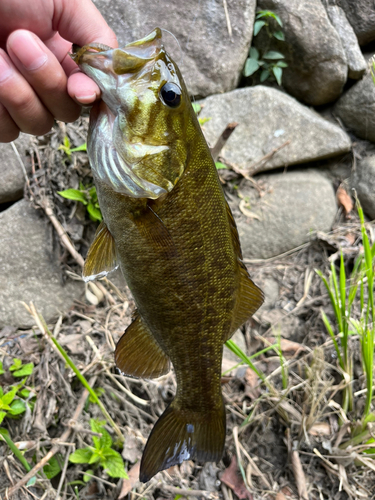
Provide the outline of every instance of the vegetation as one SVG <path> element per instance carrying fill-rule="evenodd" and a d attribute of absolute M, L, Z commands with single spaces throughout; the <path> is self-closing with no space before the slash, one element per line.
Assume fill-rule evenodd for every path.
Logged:
<path fill-rule="evenodd" d="M 272 76 L 276 79 L 278 85 L 282 85 L 282 79 L 283 69 L 287 67 L 287 63 L 283 61 L 284 55 L 277 51 L 269 49 L 272 38 L 282 41 L 285 39 L 282 29 L 282 22 L 279 16 L 270 10 L 262 10 L 257 12 L 256 16 L 256 20 L 254 24 L 253 37 L 258 36 L 262 29 L 267 33 L 268 38 L 268 42 L 265 49 L 260 53 L 258 49 L 253 46 L 250 48 L 249 55 L 245 63 L 243 73 L 245 77 L 249 77 L 259 72 L 259 78 L 260 82 L 264 82 Z"/>

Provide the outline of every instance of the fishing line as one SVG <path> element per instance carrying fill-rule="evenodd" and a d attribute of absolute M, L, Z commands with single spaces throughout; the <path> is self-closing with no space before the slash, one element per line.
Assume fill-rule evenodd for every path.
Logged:
<path fill-rule="evenodd" d="M 160 27 L 161 31 L 169 33 L 174 39 L 176 42 L 179 48 L 180 52 L 180 60 L 178 62 L 179 65 L 182 60 L 183 56 L 183 53 L 182 48 L 177 38 L 173 33 L 166 29 Z"/>

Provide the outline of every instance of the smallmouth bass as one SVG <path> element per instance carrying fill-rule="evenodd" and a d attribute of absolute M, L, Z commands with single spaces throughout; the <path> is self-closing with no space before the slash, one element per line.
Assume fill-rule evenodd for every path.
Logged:
<path fill-rule="evenodd" d="M 115 353 L 116 364 L 123 373 L 130 376 L 148 378 L 158 377 L 168 372 L 171 362 L 175 370 L 177 382 L 176 396 L 155 425 L 146 444 L 140 467 L 140 480 L 146 482 L 158 472 L 191 458 L 201 461 L 219 461 L 223 452 L 226 427 L 225 410 L 221 392 L 221 363 L 224 343 L 263 303 L 263 293 L 252 281 L 243 263 L 236 225 L 224 195 L 210 151 L 206 143 L 179 70 L 162 45 L 161 30 L 157 28 L 147 36 L 120 49 L 113 49 L 99 44 L 76 48 L 73 58 L 82 70 L 98 84 L 102 92 L 102 101 L 91 110 L 88 143 L 88 152 L 104 221 L 99 227 L 87 257 L 84 272 L 85 280 L 103 276 L 113 269 L 118 262 L 134 298 L 137 308 L 133 321 L 119 341 Z"/>

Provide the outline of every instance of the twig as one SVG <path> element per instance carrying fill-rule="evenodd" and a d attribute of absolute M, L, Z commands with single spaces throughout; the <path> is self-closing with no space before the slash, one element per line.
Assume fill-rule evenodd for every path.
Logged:
<path fill-rule="evenodd" d="M 228 124 L 218 139 L 216 143 L 211 150 L 212 158 L 213 156 L 214 161 L 216 161 L 222 149 L 229 138 L 235 129 L 238 125 L 238 123 L 234 122 Z"/>
<path fill-rule="evenodd" d="M 44 318 L 36 311 L 35 307 L 32 302 L 29 307 L 24 303 L 25 307 L 33 317 L 38 327 L 45 337 L 51 341 L 55 350 L 63 357 L 64 361 L 72 370 L 83 386 L 89 391 L 90 395 L 94 401 L 99 407 L 104 416 L 108 422 L 110 424 L 121 441 L 125 440 L 119 428 L 112 418 L 95 392 L 88 383 L 86 379 L 77 368 L 66 352 L 52 335 L 45 322 Z"/>
<path fill-rule="evenodd" d="M 132 399 L 136 402 L 142 405 L 147 406 L 149 405 L 149 402 L 145 400 L 140 398 L 135 395 L 121 384 L 110 372 L 107 366 L 103 364 L 105 370 L 108 377 L 126 394 Z M 85 335 L 86 339 L 95 353 L 99 361 L 103 362 L 103 359 L 98 349 L 89 335 Z"/>
<path fill-rule="evenodd" d="M 14 142 L 11 142 L 11 145 L 13 149 L 19 163 L 23 172 L 28 189 L 30 192 L 30 185 L 29 180 L 25 166 L 23 161 Z"/>
<path fill-rule="evenodd" d="M 57 490 L 56 491 L 56 499 L 59 499 L 59 496 L 65 479 L 66 473 L 68 467 L 69 461 L 70 452 L 67 449 L 66 451 L 66 455 L 60 479 Z"/>
<path fill-rule="evenodd" d="M 293 472 L 297 487 L 300 500 L 308 500 L 308 496 L 305 477 L 301 462 L 299 456 L 298 451 L 293 450 L 291 454 L 291 460 Z"/>
<path fill-rule="evenodd" d="M 223 4 L 226 20 L 229 37 L 230 37 L 231 41 L 233 41 L 232 36 L 232 30 L 231 23 L 228 10 L 227 4 L 227 0 L 223 0 Z"/>
<path fill-rule="evenodd" d="M 60 447 L 59 445 L 55 445 L 40 462 L 33 467 L 18 483 L 9 489 L 7 493 L 7 497 L 9 498 L 28 482 L 31 478 L 35 476 L 40 469 L 45 466 L 52 457 L 59 451 Z M 71 420 L 76 421 L 79 417 L 85 405 L 89 392 L 87 389 L 84 389 L 74 413 Z M 72 430 L 69 426 L 64 432 L 61 436 L 60 441 L 66 442 L 68 439 Z M 93 376 L 89 381 L 89 385 L 93 386 L 95 382 L 97 377 Z"/>
<path fill-rule="evenodd" d="M 278 147 L 273 149 L 259 160 L 245 169 L 244 170 L 247 174 L 252 176 L 259 172 L 263 170 L 264 165 L 271 159 L 272 159 L 275 154 L 285 147 L 290 144 L 291 140 L 288 140 Z"/>
<path fill-rule="evenodd" d="M 197 497 L 202 496 L 205 498 L 211 498 L 212 496 L 210 492 L 208 491 L 200 490 L 196 490 L 180 489 L 180 488 L 164 484 L 161 484 L 160 486 L 162 490 L 173 494 L 174 495 L 180 495 L 186 497 L 193 497 L 193 496 Z"/>
<path fill-rule="evenodd" d="M 62 244 L 68 251 L 80 266 L 83 267 L 84 265 L 84 259 L 74 247 L 68 235 L 58 220 L 55 215 L 48 199 L 44 198 L 41 205 L 50 221 L 54 227 L 60 239 Z"/>

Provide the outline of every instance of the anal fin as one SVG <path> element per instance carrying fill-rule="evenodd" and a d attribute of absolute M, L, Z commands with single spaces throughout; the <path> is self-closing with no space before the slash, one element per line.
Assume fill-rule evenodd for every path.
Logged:
<path fill-rule="evenodd" d="M 237 294 L 236 301 L 233 313 L 231 329 L 228 338 L 225 338 L 225 341 L 229 339 L 237 329 L 251 317 L 263 303 L 264 297 L 262 290 L 253 282 L 249 275 L 245 265 L 239 260 L 240 279 L 240 283 Z"/>
<path fill-rule="evenodd" d="M 117 268 L 116 259 L 116 249 L 114 240 L 104 221 L 102 221 L 95 234 L 94 240 L 89 249 L 84 266 L 83 273 L 83 280 L 87 282 L 105 276 L 110 272 Z"/>
<path fill-rule="evenodd" d="M 135 318 L 118 342 L 115 353 L 115 361 L 117 366 L 123 374 L 130 376 L 142 378 L 156 378 L 168 373 L 170 366 L 170 362 L 168 357 L 160 347 L 137 312 Z"/>

